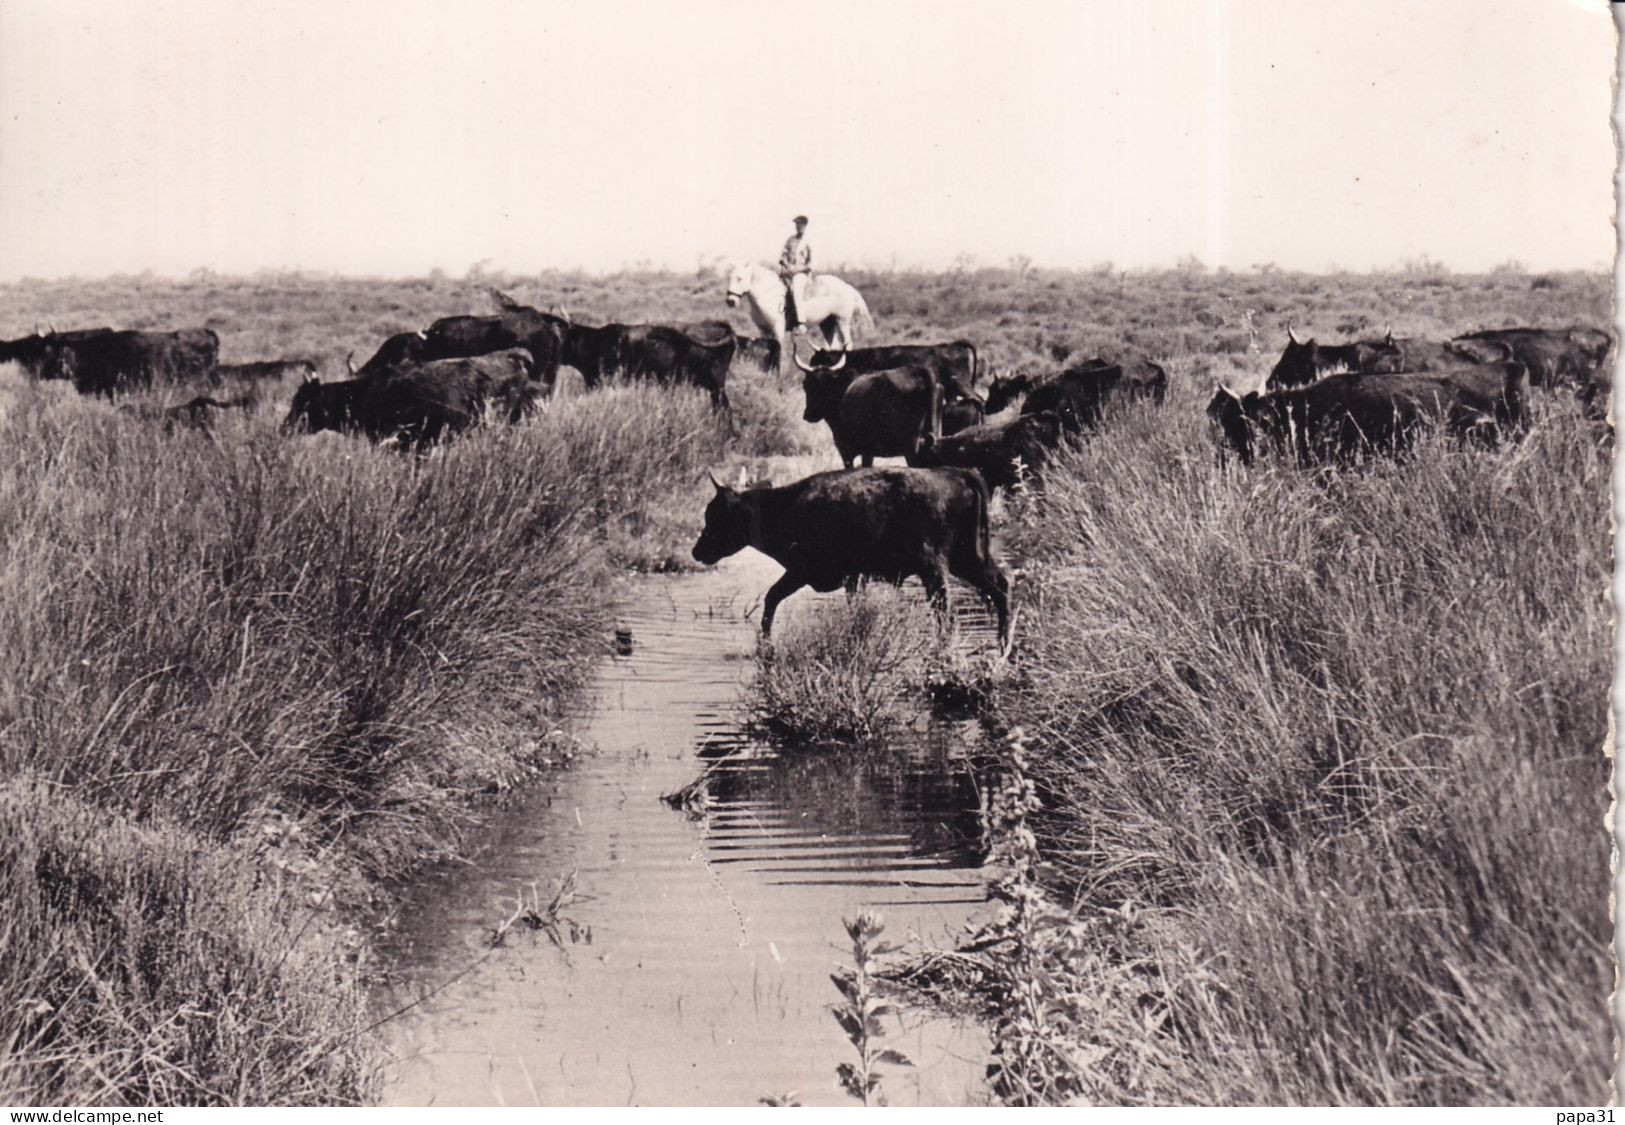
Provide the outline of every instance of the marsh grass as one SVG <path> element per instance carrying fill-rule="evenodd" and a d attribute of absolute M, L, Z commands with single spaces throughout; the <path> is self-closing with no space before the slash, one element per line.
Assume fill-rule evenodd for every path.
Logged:
<path fill-rule="evenodd" d="M 1130 411 L 1052 471 L 1043 519 L 1009 527 L 1013 551 L 1027 560 L 1029 612 L 1045 625 L 1024 635 L 1024 679 L 1000 703 L 1033 737 L 1032 769 L 1046 808 L 1032 820 L 1053 873 L 1050 889 L 1087 918 L 1128 911 L 1114 958 L 1134 963 L 1161 1021 L 1146 1033 L 1166 1063 L 1118 1098 L 1239 1103 L 1577 1103 L 1606 1098 L 1611 1059 L 1606 730 L 1611 675 L 1609 453 L 1569 400 L 1548 397 L 1536 428 L 1520 446 L 1487 453 L 1433 437 L 1404 459 L 1321 473 L 1219 464 L 1196 410 Z M 1145 1049 L 1133 1033 L 1094 1047 L 1126 1061 Z"/>
<path fill-rule="evenodd" d="M 0 484 L 0 812 L 11 846 L 0 861 L 10 914 L 0 999 L 0 1037 L 13 1045 L 1 1078 L 11 1102 L 356 1102 L 368 1094 L 357 942 L 347 943 L 345 917 L 422 864 L 455 854 L 476 797 L 515 784 L 568 753 L 557 716 L 605 641 L 612 567 L 685 554 L 705 466 L 726 457 L 725 434 L 700 396 L 632 386 L 558 403 L 521 427 L 491 427 L 420 459 L 342 435 L 282 436 L 278 396 L 209 432 L 164 431 L 143 413 L 16 380 L 5 383 Z"/>

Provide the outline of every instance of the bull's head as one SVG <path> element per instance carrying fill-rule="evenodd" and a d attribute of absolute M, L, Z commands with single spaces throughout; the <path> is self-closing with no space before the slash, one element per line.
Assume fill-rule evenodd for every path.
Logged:
<path fill-rule="evenodd" d="M 836 417 L 841 399 L 849 383 L 848 379 L 840 373 L 846 362 L 846 356 L 843 352 L 838 361 L 831 365 L 811 365 L 803 362 L 792 345 L 791 354 L 796 366 L 804 372 L 803 387 L 805 398 L 804 420 L 813 423 Z"/>
<path fill-rule="evenodd" d="M 1297 337 L 1289 320 L 1288 327 L 1288 342 L 1280 358 L 1269 374 L 1266 385 L 1272 388 L 1289 388 L 1314 382 L 1319 374 L 1318 350 L 1314 339 L 1303 340 Z"/>
<path fill-rule="evenodd" d="M 984 406 L 987 414 L 995 414 L 1005 409 L 1017 395 L 1030 391 L 1033 381 L 1032 376 L 1028 374 L 1013 374 L 1005 372 L 996 374 L 989 385 Z"/>
<path fill-rule="evenodd" d="M 296 392 L 282 426 L 283 432 L 304 431 L 313 431 L 323 428 L 320 424 L 321 380 L 312 374 L 306 377 Z"/>
<path fill-rule="evenodd" d="M 1235 452 L 1244 465 L 1250 465 L 1253 460 L 1253 439 L 1243 399 L 1222 384 L 1216 384 L 1214 396 L 1206 410 L 1209 418 L 1219 426 L 1226 444 Z M 1249 394 L 1249 398 L 1257 398 L 1257 394 Z"/>
<path fill-rule="evenodd" d="M 693 558 L 704 565 L 712 565 L 749 545 L 752 511 L 748 498 L 718 481 L 713 475 L 709 478 L 715 489 L 715 494 L 705 510 L 703 531 L 690 552 Z"/>

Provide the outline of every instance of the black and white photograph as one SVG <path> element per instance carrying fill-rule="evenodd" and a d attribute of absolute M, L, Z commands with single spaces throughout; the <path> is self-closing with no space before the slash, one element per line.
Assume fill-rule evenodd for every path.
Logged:
<path fill-rule="evenodd" d="M 53 1111 L 214 1107 L 1556 1107 L 1559 1125 L 1611 1121 L 1617 1090 L 1614 903 L 1616 14 L 1604 0 L 872 1 L 787 5 L 728 0 L 2 0 L 0 44 L 0 1106 Z"/>

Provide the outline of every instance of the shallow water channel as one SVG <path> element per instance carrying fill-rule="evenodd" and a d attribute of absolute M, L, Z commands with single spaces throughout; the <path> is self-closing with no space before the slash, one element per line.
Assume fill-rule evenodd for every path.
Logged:
<path fill-rule="evenodd" d="M 632 631 L 631 653 L 605 657 L 575 727 L 588 752 L 493 818 L 477 840 L 473 863 L 436 873 L 416 887 L 384 956 L 390 982 L 376 1000 L 382 1014 L 429 996 L 386 1025 L 393 1051 L 382 1100 L 394 1105 L 739 1105 L 794 1091 L 803 1104 L 853 1104 L 836 1086 L 835 1066 L 856 1056 L 827 1008 L 839 998 L 828 974 L 850 961 L 842 920 L 868 907 L 883 917 L 887 939 L 947 947 L 983 906 L 983 832 L 964 725 L 931 721 L 882 751 L 779 751 L 741 732 L 740 693 L 753 668 L 759 600 L 780 568 L 748 550 L 701 574 L 637 578 L 618 607 L 618 625 Z M 977 1105 L 988 1042 L 974 1022 L 904 1009 L 884 1041 L 913 1060 L 914 1068 L 885 1067 L 884 1092 L 892 1105 Z M 558 908 L 555 933 L 516 926 L 494 950 L 491 929 L 515 913 L 517 896 L 549 902 L 560 879 L 574 872 L 575 897 Z M 660 800 L 710 767 L 706 802 L 685 812 Z M 833 596 L 803 592 L 784 605 L 781 628 Z"/>

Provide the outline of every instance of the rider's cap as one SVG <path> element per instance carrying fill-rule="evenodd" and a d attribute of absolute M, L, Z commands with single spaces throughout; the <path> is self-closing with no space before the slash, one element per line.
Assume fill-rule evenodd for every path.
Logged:
<path fill-rule="evenodd" d="M 807 216 L 803 215 L 798 215 L 793 218 L 793 223 L 804 224 L 808 222 Z"/>

